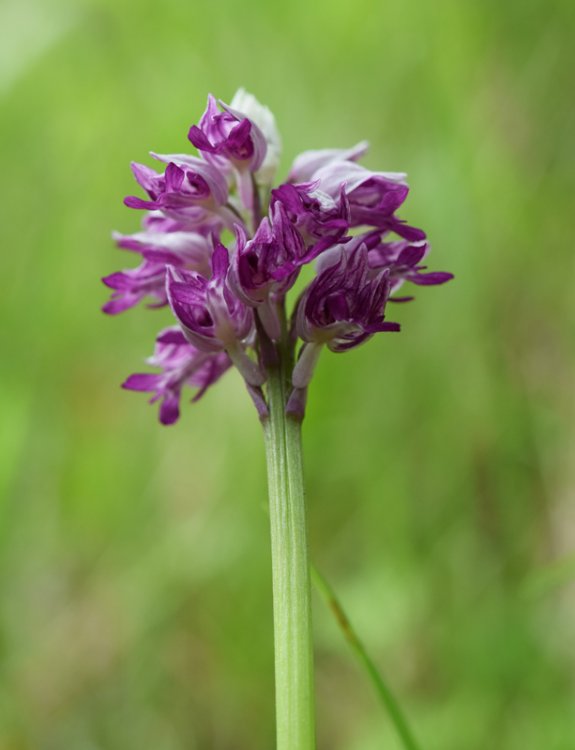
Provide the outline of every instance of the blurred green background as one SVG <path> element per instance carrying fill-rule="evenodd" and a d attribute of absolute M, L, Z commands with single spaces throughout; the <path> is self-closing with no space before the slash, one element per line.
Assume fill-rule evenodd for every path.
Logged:
<path fill-rule="evenodd" d="M 289 3 L 98 0 L 4 0 L 0 7 L 0 147 L 2 151 L 2 249 L 0 437 L 0 750 L 270 750 L 274 744 L 270 568 L 263 449 L 258 421 L 237 375 L 230 374 L 172 428 L 162 428 L 144 397 L 121 391 L 118 384 L 150 354 L 155 331 L 169 316 L 139 309 L 112 320 L 98 311 L 108 295 L 99 278 L 132 262 L 110 241 L 110 230 L 137 231 L 139 215 L 121 204 L 134 189 L 128 161 L 146 161 L 147 151 L 186 151 L 188 126 L 202 113 L 208 90 L 227 100 L 243 85 L 274 110 L 284 141 L 283 174 L 299 150 L 371 141 L 368 167 L 409 172 L 412 191 L 402 216 L 427 229 L 433 245 L 432 269 L 453 271 L 458 279 L 445 287 L 419 290 L 416 303 L 394 310 L 404 329 L 344 356 L 325 354 L 313 384 L 304 433 L 312 557 L 334 585 L 368 647 L 398 695 L 426 750 L 573 750 L 575 746 L 575 497 L 573 368 L 573 207 L 575 180 L 575 7 L 572 0 L 346 2 L 293 0 Z M 320 750 L 397 750 L 399 743 L 321 600 L 314 600 Z"/>

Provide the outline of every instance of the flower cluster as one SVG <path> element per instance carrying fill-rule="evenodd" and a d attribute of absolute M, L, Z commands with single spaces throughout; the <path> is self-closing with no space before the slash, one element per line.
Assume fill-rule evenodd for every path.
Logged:
<path fill-rule="evenodd" d="M 301 417 L 307 387 L 322 346 L 339 353 L 361 344 L 377 332 L 399 331 L 399 324 L 385 320 L 387 302 L 406 302 L 413 297 L 395 295 L 404 282 L 420 285 L 442 284 L 453 276 L 445 272 L 428 272 L 423 262 L 429 250 L 425 233 L 396 216 L 409 193 L 404 173 L 374 172 L 357 163 L 367 150 L 366 142 L 349 149 L 308 150 L 295 159 L 284 184 L 272 187 L 282 146 L 272 113 L 244 90 L 238 91 L 229 106 L 211 96 L 199 124 L 191 127 L 187 136 L 199 155 L 151 153 L 160 166 L 157 170 L 138 163 L 131 164 L 134 177 L 148 197 L 128 196 L 125 205 L 145 212 L 141 231 L 131 235 L 114 234 L 118 247 L 140 254 L 141 265 L 106 276 L 102 281 L 114 291 L 103 311 L 114 315 L 149 299 L 149 307 L 169 306 L 177 324 L 160 332 L 150 364 L 160 369 L 159 374 L 134 374 L 125 381 L 124 388 L 152 393 L 151 401 L 161 400 L 160 421 L 169 425 L 178 419 L 182 386 L 197 387 L 196 401 L 233 363 L 242 375 L 262 418 L 267 414 L 265 382 L 276 352 L 282 352 L 289 364 L 292 393 L 287 408 Z M 315 276 L 298 297 L 290 321 L 286 317 L 285 296 L 294 285 L 304 265 L 315 264 Z"/>

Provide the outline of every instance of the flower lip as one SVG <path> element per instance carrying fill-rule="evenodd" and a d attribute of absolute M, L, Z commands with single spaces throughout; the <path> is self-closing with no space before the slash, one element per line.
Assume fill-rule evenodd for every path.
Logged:
<path fill-rule="evenodd" d="M 113 273 L 103 278 L 103 283 L 113 290 L 111 298 L 102 308 L 105 313 L 113 315 L 123 312 L 133 307 L 148 296 L 155 299 L 155 303 L 149 305 L 154 307 L 166 305 L 166 300 L 163 288 L 163 282 L 165 270 L 165 266 L 161 263 L 145 260 L 141 265 L 135 268 Z"/>
<path fill-rule="evenodd" d="M 250 309 L 232 293 L 228 283 L 229 256 L 227 250 L 217 239 L 213 237 L 212 276 L 209 280 L 199 274 L 168 266 L 166 273 L 166 292 L 171 309 L 182 326 L 187 339 L 197 347 L 206 351 L 216 351 L 226 348 L 235 348 L 237 344 L 245 339 L 253 328 L 253 315 Z"/>
<path fill-rule="evenodd" d="M 392 242 L 374 241 L 372 240 L 368 256 L 369 267 L 375 271 L 385 269 L 389 270 L 392 291 L 396 291 L 405 280 L 420 286 L 440 285 L 454 278 L 452 273 L 445 272 L 426 272 L 427 266 L 419 265 L 429 252 L 430 248 L 428 243 L 422 240 L 411 242 L 404 240 Z"/>
<path fill-rule="evenodd" d="M 180 413 L 179 405 L 182 387 L 186 385 L 199 388 L 192 401 L 198 401 L 209 387 L 217 381 L 231 366 L 231 361 L 225 352 L 207 353 L 196 348 L 188 342 L 179 328 L 172 327 L 162 330 L 157 338 L 154 355 L 147 362 L 162 369 L 162 373 L 137 373 L 129 376 L 122 385 L 124 389 L 152 393 L 151 403 L 161 400 L 159 415 L 160 422 L 165 425 L 172 425 L 178 420 Z"/>

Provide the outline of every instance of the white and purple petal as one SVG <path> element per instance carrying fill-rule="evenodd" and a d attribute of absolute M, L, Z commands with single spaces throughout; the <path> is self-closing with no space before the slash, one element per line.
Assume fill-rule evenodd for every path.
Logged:
<path fill-rule="evenodd" d="M 363 141 L 350 148 L 346 149 L 326 149 L 305 151 L 297 156 L 293 163 L 287 181 L 296 183 L 309 182 L 315 180 L 315 173 L 320 169 L 327 166 L 331 163 L 337 161 L 354 162 L 361 158 L 368 150 L 369 146 L 368 141 Z"/>

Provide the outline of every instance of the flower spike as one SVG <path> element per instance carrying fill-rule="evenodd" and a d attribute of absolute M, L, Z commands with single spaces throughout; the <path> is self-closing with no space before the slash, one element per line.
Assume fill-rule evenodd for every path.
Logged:
<path fill-rule="evenodd" d="M 404 284 L 430 287 L 451 280 L 451 273 L 430 271 L 426 265 L 430 247 L 424 231 L 406 222 L 400 215 L 410 190 L 404 173 L 373 171 L 359 164 L 369 145 L 363 141 L 350 148 L 306 151 L 295 158 L 286 181 L 273 187 L 272 182 L 279 160 L 281 141 L 272 112 L 241 88 L 228 105 L 211 95 L 199 123 L 190 127 L 188 137 L 199 153 L 150 154 L 164 170 L 157 171 L 144 164 L 132 163 L 133 175 L 147 197 L 128 196 L 126 206 L 145 211 L 141 232 L 113 235 L 119 247 L 140 255 L 140 265 L 111 274 L 102 279 L 113 293 L 102 309 L 113 316 L 147 300 L 150 308 L 169 306 L 177 326 L 161 332 L 151 364 L 161 367 L 161 374 L 139 374 L 129 377 L 123 387 L 153 393 L 152 400 L 161 400 L 160 422 L 171 425 L 179 416 L 180 391 L 189 386 L 200 388 L 195 400 L 232 365 L 241 372 L 262 421 L 268 418 L 270 394 L 269 375 L 285 357 L 291 371 L 285 374 L 294 386 L 285 403 L 288 414 L 302 419 L 309 385 L 320 353 L 326 347 L 337 354 L 355 348 L 380 332 L 399 331 L 399 324 L 385 319 L 387 302 L 408 302 L 413 296 L 396 294 Z M 288 320 L 286 303 L 305 266 L 315 267 Z"/>

